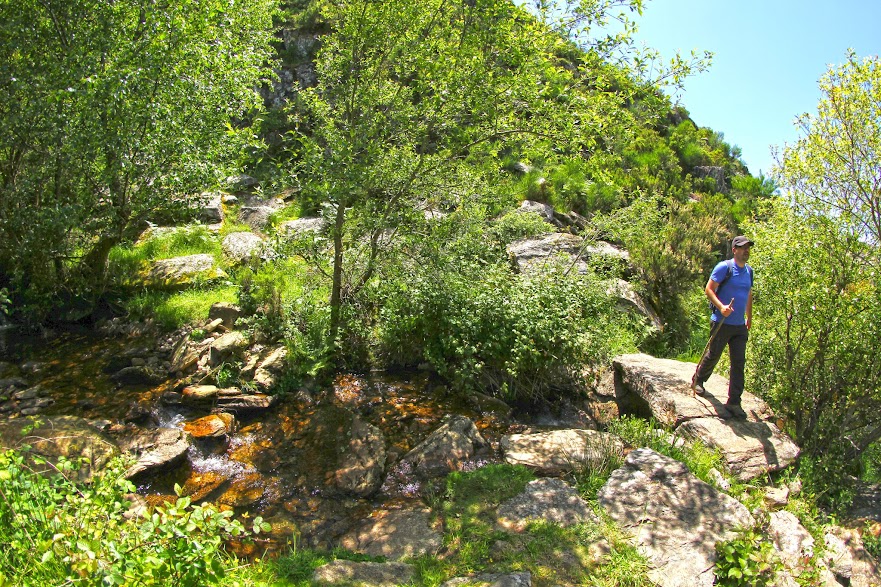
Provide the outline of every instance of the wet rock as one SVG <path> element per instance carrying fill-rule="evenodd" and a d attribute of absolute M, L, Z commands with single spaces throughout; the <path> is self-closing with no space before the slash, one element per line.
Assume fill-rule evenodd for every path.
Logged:
<path fill-rule="evenodd" d="M 501 441 L 501 449 L 507 463 L 516 465 L 520 464 L 546 475 L 559 475 L 563 473 L 598 466 L 611 459 L 620 459 L 623 454 L 624 445 L 620 438 L 610 434 L 591 430 L 569 429 L 529 434 L 516 434 L 504 436 Z"/>
<path fill-rule="evenodd" d="M 118 442 L 121 449 L 134 455 L 137 461 L 125 472 L 125 478 L 132 479 L 143 473 L 149 473 L 176 464 L 184 458 L 190 447 L 190 436 L 177 428 L 158 428 L 153 430 L 135 429 L 129 429 L 120 434 Z"/>
<path fill-rule="evenodd" d="M 255 370 L 253 380 L 259 387 L 265 390 L 270 389 L 276 385 L 280 380 L 287 366 L 287 349 L 284 347 L 278 347 L 271 352 L 263 359 Z"/>
<path fill-rule="evenodd" d="M 219 388 L 213 385 L 191 385 L 184 388 L 181 392 L 182 400 L 187 403 L 199 403 L 214 400 L 219 394 Z"/>
<path fill-rule="evenodd" d="M 460 577 L 451 579 L 443 583 L 440 587 L 531 587 L 531 572 L 525 572 L 507 573 L 501 574 L 497 573 L 481 574 L 468 577 Z"/>
<path fill-rule="evenodd" d="M 498 521 L 503 528 L 516 531 L 524 531 L 530 522 L 543 521 L 566 527 L 588 521 L 597 521 L 596 517 L 585 502 L 574 489 L 559 479 L 542 478 L 530 482 L 523 493 L 501 504 L 497 510 Z"/>
<path fill-rule="evenodd" d="M 733 538 L 737 528 L 753 526 L 754 520 L 745 507 L 736 500 L 698 479 L 681 463 L 646 448 L 639 448 L 628 455 L 623 466 L 615 471 L 597 495 L 597 500 L 611 518 L 623 529 L 632 533 L 631 541 L 654 567 L 649 573 L 649 578 L 662 587 L 711 587 L 714 583 L 713 567 L 716 559 L 715 543 Z"/>
<path fill-rule="evenodd" d="M 156 385 L 163 382 L 167 379 L 167 374 L 158 370 L 145 365 L 141 366 L 132 366 L 123 368 L 111 376 L 111 379 L 121 386 L 132 385 Z"/>
<path fill-rule="evenodd" d="M 7 377 L 9 378 L 0 379 L 0 390 L 8 390 L 18 388 L 24 388 L 28 387 L 28 383 L 23 379 L 19 377 Z"/>
<path fill-rule="evenodd" d="M 439 476 L 458 469 L 462 462 L 473 457 L 476 452 L 488 446 L 486 441 L 480 434 L 473 422 L 464 416 L 454 416 L 403 457 L 402 462 L 408 463 L 412 465 L 414 472 L 424 477 Z"/>
<path fill-rule="evenodd" d="M 332 492 L 365 497 L 375 493 L 381 485 L 384 478 L 386 459 L 385 440 L 380 430 L 362 420 L 351 411 L 335 406 L 323 406 L 317 410 L 305 432 L 300 460 L 300 472 L 306 474 L 310 484 L 323 485 Z"/>
<path fill-rule="evenodd" d="M 18 409 L 21 414 L 25 416 L 30 416 L 35 415 L 43 411 L 45 408 L 50 406 L 56 402 L 52 397 L 36 397 L 18 403 Z"/>
<path fill-rule="evenodd" d="M 277 401 L 277 396 L 273 396 L 262 394 L 241 394 L 237 395 L 218 395 L 216 403 L 217 409 L 224 412 L 243 413 L 262 411 L 270 409 Z"/>
<path fill-rule="evenodd" d="M 258 473 L 252 473 L 232 480 L 229 487 L 217 500 L 218 504 L 234 507 L 243 507 L 254 504 L 262 498 L 265 491 L 265 487 L 263 477 Z"/>
<path fill-rule="evenodd" d="M 113 440 L 90 425 L 86 420 L 71 416 L 34 419 L 28 418 L 20 418 L 0 422 L 0 447 L 17 449 L 26 444 L 31 446 L 31 455 L 41 455 L 54 464 L 61 457 L 82 463 L 79 469 L 70 473 L 76 481 L 87 482 L 115 456 L 119 454 L 119 450 Z"/>
<path fill-rule="evenodd" d="M 236 232 L 227 235 L 222 241 L 221 245 L 224 254 L 235 262 L 242 263 L 255 258 L 259 258 L 263 253 L 266 246 L 262 238 L 255 234 L 250 232 Z"/>
<path fill-rule="evenodd" d="M 237 331 L 233 331 L 222 335 L 211 344 L 209 351 L 209 364 L 213 367 L 217 366 L 244 350 L 249 344 L 247 337 L 242 333 Z"/>
<path fill-rule="evenodd" d="M 224 326 L 230 330 L 234 327 L 236 321 L 241 314 L 241 309 L 237 306 L 228 302 L 216 302 L 211 307 L 209 311 L 209 319 L 212 320 L 221 319 Z"/>
<path fill-rule="evenodd" d="M 344 536 L 341 541 L 343 548 L 373 556 L 382 556 L 395 560 L 427 554 L 435 554 L 442 546 L 442 536 L 431 527 L 429 510 L 382 510 L 364 522 L 360 527 Z"/>
<path fill-rule="evenodd" d="M 342 560 L 337 560 L 316 569 L 313 576 L 313 581 L 320 583 L 335 584 L 350 584 L 365 585 L 373 587 L 394 587 L 405 584 L 410 584 L 415 577 L 415 568 L 411 565 L 393 562 L 389 563 L 361 562 Z"/>
<path fill-rule="evenodd" d="M 206 438 L 214 438 L 226 436 L 235 431 L 236 420 L 234 414 L 224 413 L 219 413 L 206 416 L 190 422 L 186 422 L 183 427 L 184 431 L 188 433 L 195 439 Z"/>
<path fill-rule="evenodd" d="M 213 256 L 209 254 L 196 254 L 191 255 L 155 261 L 144 277 L 147 284 L 156 287 L 168 287 L 173 288 L 189 286 L 197 280 L 214 280 L 226 277 L 226 273 L 217 266 Z"/>
<path fill-rule="evenodd" d="M 488 395 L 477 392 L 473 392 L 468 395 L 468 402 L 476 409 L 483 414 L 494 414 L 501 418 L 506 419 L 510 418 L 512 412 L 512 408 L 502 400 Z"/>

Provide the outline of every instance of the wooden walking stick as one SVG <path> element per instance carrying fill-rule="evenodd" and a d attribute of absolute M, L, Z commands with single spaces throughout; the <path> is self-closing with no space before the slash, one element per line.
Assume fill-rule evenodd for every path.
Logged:
<path fill-rule="evenodd" d="M 697 378 L 704 361 L 704 359 L 713 341 L 716 337 L 721 328 L 724 323 L 727 316 L 720 312 L 721 319 L 715 326 L 715 330 L 711 334 L 707 343 L 701 355 L 701 358 L 696 368 L 694 375 L 693 375 L 691 388 L 693 397 L 695 397 L 695 390 Z M 732 298 L 729 306 L 734 303 L 734 298 Z"/>

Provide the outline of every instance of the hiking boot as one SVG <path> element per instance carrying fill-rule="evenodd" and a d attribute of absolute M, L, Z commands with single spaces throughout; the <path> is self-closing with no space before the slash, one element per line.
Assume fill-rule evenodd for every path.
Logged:
<path fill-rule="evenodd" d="M 692 390 L 696 396 L 703 396 L 707 393 L 702 383 L 695 381 L 692 384 Z"/>
<path fill-rule="evenodd" d="M 739 404 L 726 403 L 724 406 L 729 413 L 732 418 L 739 419 L 746 419 L 747 415 L 746 413 Z"/>

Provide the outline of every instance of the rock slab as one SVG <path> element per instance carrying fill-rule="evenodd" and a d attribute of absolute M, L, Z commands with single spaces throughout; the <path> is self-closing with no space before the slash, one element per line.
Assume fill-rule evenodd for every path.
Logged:
<path fill-rule="evenodd" d="M 530 434 L 515 434 L 504 436 L 501 441 L 501 448 L 507 463 L 514 465 L 523 465 L 544 475 L 559 475 L 564 473 L 597 466 L 610 458 L 621 458 L 624 447 L 621 439 L 613 435 L 597 431 L 580 429 L 568 429 Z"/>
<path fill-rule="evenodd" d="M 389 563 L 361 562 L 342 560 L 337 560 L 317 568 L 312 579 L 319 584 L 349 584 L 364 585 L 375 587 L 394 587 L 404 584 L 408 584 L 413 580 L 415 573 L 414 566 L 405 564 L 393 562 Z"/>
<path fill-rule="evenodd" d="M 598 502 L 619 526 L 633 533 L 631 540 L 640 552 L 648 558 L 653 567 L 648 577 L 662 587 L 711 587 L 714 582 L 713 567 L 716 559 L 715 542 L 732 539 L 737 528 L 753 526 L 754 519 L 742 504 L 692 475 L 684 464 L 646 448 L 631 451 L 622 467 L 615 471 L 597 495 Z"/>
<path fill-rule="evenodd" d="M 566 527 L 589 521 L 597 521 L 596 517 L 585 502 L 576 491 L 562 480 L 549 478 L 542 478 L 530 482 L 523 493 L 501 504 L 497 511 L 499 524 L 507 530 L 524 531 L 530 522 L 541 521 L 557 524 Z"/>

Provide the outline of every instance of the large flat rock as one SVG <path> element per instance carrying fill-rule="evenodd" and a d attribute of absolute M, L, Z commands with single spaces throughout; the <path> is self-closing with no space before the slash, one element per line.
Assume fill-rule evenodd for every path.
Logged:
<path fill-rule="evenodd" d="M 715 418 L 700 418 L 685 422 L 676 430 L 684 435 L 699 439 L 709 446 L 719 449 L 725 459 L 729 469 L 738 479 L 746 481 L 767 473 L 785 468 L 795 461 L 800 451 L 799 447 L 772 423 L 735 420 L 722 421 Z"/>
<path fill-rule="evenodd" d="M 684 464 L 646 448 L 631 451 L 622 467 L 614 471 L 597 496 L 598 502 L 618 525 L 632 533 L 631 541 L 653 566 L 648 577 L 662 587 L 711 587 L 714 582 L 713 567 L 716 559 L 715 542 L 734 538 L 737 528 L 753 526 L 754 520 L 744 505 L 694 476 Z"/>
<path fill-rule="evenodd" d="M 616 436 L 598 431 L 578 429 L 568 429 L 530 434 L 514 434 L 502 437 L 501 448 L 507 463 L 514 465 L 523 465 L 544 475 L 555 475 L 599 465 L 613 455 L 618 456 L 623 454 L 623 442 Z"/>

